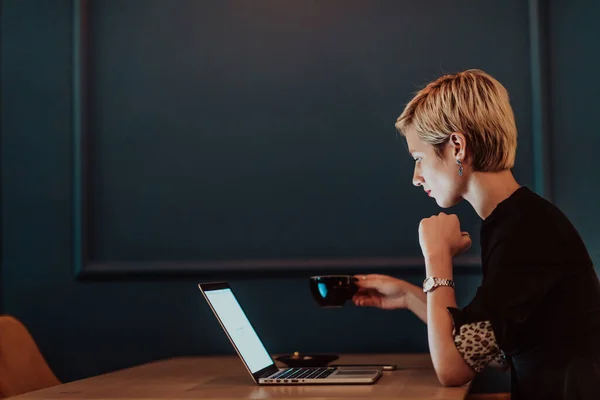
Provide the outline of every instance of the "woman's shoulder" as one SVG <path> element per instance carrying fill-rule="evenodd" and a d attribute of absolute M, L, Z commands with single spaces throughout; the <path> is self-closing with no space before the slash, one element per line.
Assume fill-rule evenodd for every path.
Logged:
<path fill-rule="evenodd" d="M 524 186 L 523 186 L 507 199 L 502 202 L 482 224 L 482 236 L 492 235 L 496 238 L 518 243 L 525 239 L 543 238 L 551 243 L 555 239 L 561 240 L 579 235 L 575 227 L 568 218 L 556 205 Z"/>
<path fill-rule="evenodd" d="M 492 253 L 514 263 L 533 264 L 550 264 L 565 263 L 590 264 L 591 260 L 583 241 L 575 227 L 568 218 L 557 206 L 524 186 L 512 196 L 499 205 L 495 211 L 492 219 L 484 221 L 481 232 L 482 256 L 489 257 Z"/>
<path fill-rule="evenodd" d="M 554 204 L 525 186 L 522 186 L 506 199 L 499 203 L 490 215 L 483 221 L 483 226 L 494 225 L 498 225 L 525 224 L 542 219 L 547 222 L 567 219 L 564 213 Z"/>

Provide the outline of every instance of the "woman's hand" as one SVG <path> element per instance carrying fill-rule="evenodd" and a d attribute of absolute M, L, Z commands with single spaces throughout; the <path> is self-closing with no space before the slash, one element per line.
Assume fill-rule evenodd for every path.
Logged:
<path fill-rule="evenodd" d="M 367 275 L 357 275 L 358 280 L 356 283 L 359 288 L 358 292 L 354 295 L 353 300 L 356 306 L 365 307 L 374 307 L 387 310 L 408 308 L 407 296 L 410 290 L 411 284 L 405 281 L 385 275 L 373 274 Z"/>
<path fill-rule="evenodd" d="M 461 232 L 459 218 L 455 215 L 448 215 L 444 213 L 421 220 L 419 227 L 419 240 L 423 255 L 426 259 L 431 258 L 437 255 L 454 257 L 468 250 L 472 243 L 470 236 L 467 232 Z"/>

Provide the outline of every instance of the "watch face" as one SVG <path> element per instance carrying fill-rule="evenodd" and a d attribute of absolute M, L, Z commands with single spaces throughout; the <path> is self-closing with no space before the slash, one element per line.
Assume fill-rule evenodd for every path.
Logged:
<path fill-rule="evenodd" d="M 431 290 L 433 288 L 434 284 L 434 283 L 433 279 L 428 278 L 424 283 L 424 290 L 427 291 Z"/>

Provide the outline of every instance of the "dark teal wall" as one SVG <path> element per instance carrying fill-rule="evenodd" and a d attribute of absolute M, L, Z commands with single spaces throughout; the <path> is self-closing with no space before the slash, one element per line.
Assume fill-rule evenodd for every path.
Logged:
<path fill-rule="evenodd" d="M 5 312 L 19 317 L 29 328 L 60 379 L 71 380 L 159 358 L 185 354 L 232 353 L 232 349 L 205 304 L 192 279 L 81 283 L 73 280 L 71 176 L 72 166 L 72 91 L 71 1 L 7 0 L 2 1 L 2 110 L 2 301 Z M 373 129 L 371 150 L 384 144 L 398 114 L 414 89 L 443 72 L 479 66 L 505 82 L 512 96 L 521 136 L 516 173 L 523 184 L 532 185 L 529 49 L 527 5 L 523 1 L 481 3 L 455 2 L 439 11 L 439 3 L 386 2 L 352 2 L 345 16 L 357 19 L 364 31 L 375 32 L 384 20 L 390 33 L 405 32 L 401 40 L 391 35 L 383 64 L 374 64 L 368 54 L 354 59 L 344 35 L 335 37 L 350 58 L 347 72 L 324 71 L 337 84 L 360 75 L 361 70 L 370 71 L 375 90 L 369 93 L 331 90 L 331 98 L 323 102 L 314 86 L 314 98 L 293 100 L 307 116 L 330 107 L 348 120 L 330 123 L 327 139 L 349 141 L 336 156 L 343 159 L 343 148 L 371 142 L 364 129 Z M 195 116 L 191 103 L 207 101 L 201 97 L 164 102 L 171 113 L 177 106 L 189 104 L 183 121 L 144 115 L 170 134 L 144 139 L 149 130 L 120 112 L 121 97 L 111 97 L 117 88 L 141 101 L 194 92 L 189 88 L 205 78 L 205 71 L 186 84 L 186 76 L 169 77 L 178 87 L 139 82 L 140 75 L 151 73 L 135 63 L 135 57 L 120 50 L 119 43 L 133 40 L 124 31 L 130 18 L 132 32 L 142 35 L 152 19 L 170 22 L 144 35 L 167 41 L 180 34 L 177 18 L 183 10 L 198 2 L 169 2 L 170 7 L 150 16 L 151 3 L 140 1 L 97 1 L 96 45 L 94 77 L 107 80 L 97 87 L 94 120 L 100 153 L 96 154 L 95 221 L 104 241 L 95 243 L 108 259 L 114 244 L 124 246 L 129 237 L 124 232 L 149 223 L 143 214 L 128 213 L 119 207 L 133 200 L 118 190 L 120 185 L 136 185 L 143 192 L 166 186 L 180 195 L 185 183 L 172 176 L 153 188 L 151 177 L 164 169 L 149 164 L 147 169 L 136 166 L 130 179 L 131 169 L 116 166 L 128 157 L 148 163 L 150 158 L 137 144 L 168 158 L 172 139 L 191 140 Z M 568 2 L 553 2 L 551 38 L 557 49 L 552 58 L 554 194 L 560 206 L 573 218 L 596 261 L 600 263 L 600 241 L 592 206 L 600 195 L 600 172 L 594 164 L 594 110 L 598 110 L 597 82 L 592 79 L 599 60 L 588 52 L 595 41 L 593 20 L 599 9 L 585 11 Z M 257 277 L 229 280 L 271 352 L 305 351 L 332 352 L 427 352 L 426 327 L 407 312 L 388 312 L 361 309 L 321 310 L 311 303 L 304 276 Z M 396 217 L 408 224 L 437 210 L 429 205 L 420 206 L 422 194 L 410 186 L 411 161 L 400 145 L 394 152 L 384 152 L 386 165 L 389 192 L 380 192 L 397 201 Z M 480 275 L 466 271 L 457 273 L 459 303 L 466 304 L 475 291 Z M 157 64 L 170 69 L 169 57 L 177 58 L 164 43 L 139 55 L 142 60 L 154 54 Z M 143 198 L 143 206 L 153 206 L 157 220 L 169 222 L 169 210 L 162 208 L 165 197 L 158 197 L 155 204 Z M 414 249 L 417 230 L 404 230 L 398 248 Z M 422 272 L 396 270 L 394 274 L 417 283 L 422 279 Z M 388 75 L 397 67 L 392 90 L 373 68 L 379 66 Z M 339 33 L 366 40 L 384 37 L 376 34 L 360 36 L 340 25 Z M 278 17 L 274 10 L 259 14 L 268 26 Z M 336 101 L 360 105 L 358 111 L 335 108 Z M 260 140 L 268 139 L 255 129 L 254 151 L 261 150 Z M 377 49 L 377 42 L 355 44 L 364 51 Z M 219 46 L 223 37 L 211 37 L 214 52 L 224 51 Z M 292 76 L 297 92 L 308 77 Z M 192 201 L 181 198 L 186 213 L 194 213 Z M 123 143 L 115 131 L 124 127 L 129 143 Z M 228 2 L 229 11 L 242 10 L 242 2 Z M 281 123 L 279 116 L 259 121 L 265 125 Z M 250 78 L 260 79 L 258 68 L 246 70 Z M 377 166 L 377 154 L 360 160 Z M 170 244 L 168 233 L 153 245 Z M 458 209 L 465 218 L 473 218 L 464 206 Z M 320 19 L 317 1 L 309 9 Z M 323 12 L 336 13 L 333 1 Z M 133 248 L 142 250 L 147 243 L 132 243 Z M 288 250 L 302 251 L 302 242 Z M 184 59 L 174 65 L 191 67 Z M 202 71 L 202 58 L 194 60 Z M 359 111 L 369 105 L 368 116 Z M 120 25 L 107 24 L 113 17 Z M 324 21 L 335 25 L 335 17 Z M 267 64 L 268 55 L 260 57 Z"/>
<path fill-rule="evenodd" d="M 444 71 L 478 66 L 498 75 L 511 91 L 522 136 L 517 172 L 526 183 L 532 172 L 526 157 L 531 153 L 529 75 L 528 62 L 510 64 L 507 59 L 528 59 L 527 8 L 520 2 L 474 7 L 465 2 L 437 3 L 438 12 L 430 14 L 428 1 L 406 6 L 394 1 L 380 1 L 366 8 L 362 1 L 296 2 L 261 1 L 260 5 L 239 1 L 205 3 L 178 1 L 167 7 L 160 1 L 90 1 L 91 163 L 87 184 L 90 189 L 89 214 L 90 258 L 102 261 L 211 260 L 215 259 L 386 256 L 419 256 L 418 241 L 405 239 L 407 230 L 414 232 L 421 215 L 435 212 L 435 206 L 411 185 L 409 170 L 412 162 L 392 125 L 414 88 Z M 474 211 L 462 213 L 463 229 L 474 231 L 480 226 Z M 454 25 L 445 17 L 452 12 L 458 17 Z M 502 19 L 512 20 L 511 31 L 505 29 Z"/>
<path fill-rule="evenodd" d="M 550 1 L 550 37 L 551 47 L 550 62 L 552 78 L 552 155 L 553 197 L 556 203 L 568 216 L 579 230 L 598 269 L 600 262 L 600 220 L 597 209 L 600 198 L 600 167 L 597 150 L 600 149 L 600 128 L 596 122 L 600 107 L 598 70 L 600 72 L 600 53 L 598 49 L 597 41 L 600 36 L 600 3 L 591 0 L 565 1 Z"/>

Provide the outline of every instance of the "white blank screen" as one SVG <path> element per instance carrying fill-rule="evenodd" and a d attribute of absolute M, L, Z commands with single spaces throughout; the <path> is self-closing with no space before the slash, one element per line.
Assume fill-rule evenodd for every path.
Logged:
<path fill-rule="evenodd" d="M 249 369 L 253 373 L 273 364 L 273 360 L 260 340 L 245 314 L 241 308 L 231 289 L 210 290 L 205 292 L 207 297 L 227 332 L 231 338 Z"/>

